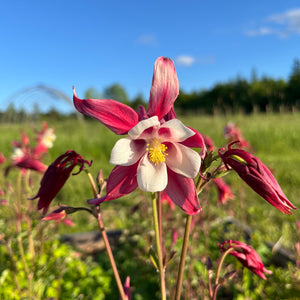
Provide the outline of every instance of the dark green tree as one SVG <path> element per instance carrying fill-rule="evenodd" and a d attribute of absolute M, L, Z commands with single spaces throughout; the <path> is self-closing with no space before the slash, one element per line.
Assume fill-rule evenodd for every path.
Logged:
<path fill-rule="evenodd" d="M 138 94 L 133 100 L 130 104 L 130 105 L 133 109 L 137 110 L 140 105 L 145 107 L 147 106 L 142 94 Z"/>
<path fill-rule="evenodd" d="M 129 105 L 130 103 L 129 99 L 126 92 L 125 88 L 121 86 L 121 85 L 116 83 L 104 89 L 104 98 L 107 99 L 112 99 L 123 103 Z"/>
<path fill-rule="evenodd" d="M 92 87 L 91 87 L 87 90 L 86 90 L 85 94 L 85 98 L 88 99 L 101 99 L 102 97 L 100 92 L 96 89 Z"/>
<path fill-rule="evenodd" d="M 299 106 L 300 100 L 300 61 L 299 59 L 295 59 L 293 63 L 292 69 L 288 82 L 286 91 L 287 95 L 286 104 L 290 107 L 295 106 Z"/>

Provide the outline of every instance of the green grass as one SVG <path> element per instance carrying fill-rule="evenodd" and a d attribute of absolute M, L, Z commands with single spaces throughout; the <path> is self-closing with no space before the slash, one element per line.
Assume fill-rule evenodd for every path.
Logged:
<path fill-rule="evenodd" d="M 264 248 L 260 247 L 266 242 L 276 242 L 281 238 L 281 244 L 287 248 L 295 254 L 295 244 L 300 238 L 297 232 L 296 221 L 300 220 L 298 210 L 292 216 L 284 215 L 252 191 L 236 174 L 232 173 L 225 177 L 225 181 L 229 184 L 236 198 L 230 201 L 224 206 L 217 206 L 217 195 L 214 187 L 201 194 L 200 203 L 203 209 L 202 213 L 195 217 L 195 221 L 199 228 L 194 229 L 194 234 L 191 244 L 191 261 L 195 262 L 198 254 L 199 258 L 212 251 L 211 257 L 215 258 L 217 254 L 217 248 L 215 243 L 223 238 L 230 239 L 244 239 L 240 228 L 230 227 L 229 231 L 216 225 L 216 220 L 230 215 L 253 229 L 253 244 L 259 248 L 263 254 Z M 300 144 L 300 113 L 291 114 L 251 115 L 247 116 L 241 115 L 223 116 L 184 116 L 180 118 L 185 125 L 195 128 L 201 133 L 211 137 L 217 147 L 223 147 L 226 142 L 223 137 L 223 128 L 229 121 L 237 124 L 246 140 L 250 143 L 256 154 L 274 173 L 283 190 L 293 204 L 300 208 L 300 158 L 299 154 Z M 109 163 L 110 153 L 114 144 L 120 137 L 114 134 L 98 122 L 94 120 L 83 121 L 68 119 L 54 122 L 48 121 L 48 125 L 55 128 L 57 139 L 45 159 L 45 163 L 49 164 L 58 156 L 71 148 L 80 154 L 87 160 L 94 160 L 90 171 L 95 179 L 100 168 L 103 170 L 104 176 L 108 176 L 113 167 Z M 132 214 L 131 209 L 135 204 L 140 203 L 142 194 L 138 191 L 121 199 L 109 202 L 102 206 L 104 221 L 108 229 L 117 228 L 127 229 L 133 234 L 138 230 L 144 240 L 143 249 L 149 249 L 151 239 L 148 235 L 147 227 L 151 222 L 151 216 L 148 210 Z M 62 203 L 68 205 L 86 205 L 86 200 L 93 197 L 87 176 L 83 173 L 70 178 L 52 204 Z M 20 140 L 20 131 L 24 130 L 30 137 L 33 144 L 35 139 L 31 128 L 41 129 L 43 123 L 27 124 L 0 124 L 0 151 L 8 158 L 11 153 L 11 140 Z M 71 229 L 62 226 L 61 231 L 85 231 L 97 229 L 96 222 L 87 216 L 74 215 L 73 219 L 78 225 Z M 255 284 L 267 291 L 263 296 L 271 299 L 273 294 L 281 280 L 280 275 L 268 279 L 268 287 L 254 279 Z M 177 207 L 173 214 L 171 227 L 182 228 L 184 224 L 184 214 Z M 150 195 L 145 195 L 142 201 L 143 205 L 150 205 Z M 299 275 L 292 277 L 286 284 L 290 284 L 296 278 L 296 285 L 300 282 Z M 120 253 L 121 260 L 126 260 L 126 256 L 130 251 Z M 194 271 L 203 268 L 194 263 Z M 13 170 L 9 176 L 14 177 L 18 171 Z M 238 299 L 239 292 L 235 289 L 235 299 Z M 166 236 L 170 233 L 171 229 L 166 227 Z M 244 286 L 240 285 L 238 289 L 243 293 Z M 130 266 L 134 277 L 135 272 L 134 267 Z M 296 271 L 292 268 L 289 275 Z M 32 193 L 37 193 L 37 186 Z M 248 278 L 246 273 L 244 280 Z M 198 278 L 192 278 L 197 282 Z M 284 290 L 284 286 L 279 287 Z"/>
<path fill-rule="evenodd" d="M 278 181 L 291 202 L 299 206 L 300 176 L 299 164 L 300 160 L 299 152 L 300 146 L 300 114 L 284 114 L 260 115 L 233 115 L 229 117 L 191 116 L 184 116 L 180 118 L 183 123 L 196 129 L 203 134 L 210 136 L 217 147 L 222 147 L 225 143 L 223 136 L 223 127 L 229 122 L 233 122 L 238 125 L 244 136 L 250 143 L 255 151 L 255 155 L 259 157 L 263 162 L 273 170 Z M 71 148 L 88 160 L 93 160 L 91 171 L 95 179 L 100 168 L 103 170 L 104 176 L 108 176 L 113 167 L 109 164 L 110 152 L 115 142 L 120 138 L 95 120 L 82 121 L 75 119 L 67 119 L 53 123 L 48 119 L 48 127 L 54 127 L 57 138 L 45 159 L 45 163 L 49 164 L 58 156 Z M 58 196 L 58 200 L 66 204 L 80 204 L 89 198 L 93 197 L 91 189 L 83 173 L 71 178 Z M 33 145 L 35 143 L 33 129 L 41 130 L 42 122 L 35 124 L 0 124 L 0 150 L 7 157 L 11 156 L 12 140 L 20 140 L 20 133 L 23 129 L 29 136 Z M 259 206 L 260 210 L 265 210 L 272 215 L 280 215 L 277 210 L 273 209 L 253 192 L 235 174 L 231 174 L 225 178 L 231 184 L 234 191 L 238 191 L 241 187 L 252 200 L 245 204 L 248 209 Z M 296 220 L 297 212 L 294 216 L 287 216 L 284 220 Z M 125 204 L 130 206 L 130 200 Z M 259 220 L 254 220 L 254 225 Z M 232 205 L 239 201 L 235 200 Z"/>

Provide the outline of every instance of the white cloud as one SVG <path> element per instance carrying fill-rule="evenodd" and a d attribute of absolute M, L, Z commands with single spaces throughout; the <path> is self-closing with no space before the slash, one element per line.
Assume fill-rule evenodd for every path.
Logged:
<path fill-rule="evenodd" d="M 190 55 L 180 55 L 175 58 L 175 63 L 182 66 L 189 67 L 197 63 L 198 64 L 211 64 L 215 62 L 215 57 L 212 55 L 199 57 L 195 57 Z"/>
<path fill-rule="evenodd" d="M 180 55 L 175 58 L 175 62 L 179 65 L 186 66 L 190 66 L 194 64 L 195 62 L 195 58 L 193 56 L 185 55 Z"/>
<path fill-rule="evenodd" d="M 293 34 L 300 34 L 300 8 L 295 8 L 297 9 L 292 9 L 282 13 L 277 14 L 273 14 L 267 17 L 264 22 L 268 24 L 268 26 L 261 26 L 256 29 L 246 31 L 246 35 L 251 36 L 259 36 L 272 35 L 276 35 L 281 38 L 286 38 Z"/>
<path fill-rule="evenodd" d="M 246 34 L 249 36 L 259 36 L 268 35 L 273 33 L 272 29 L 271 29 L 267 27 L 262 27 L 254 30 L 250 30 L 246 31 Z"/>
<path fill-rule="evenodd" d="M 158 45 L 158 41 L 155 35 L 151 34 L 144 34 L 140 36 L 139 36 L 136 41 L 139 44 L 147 46 L 156 46 Z"/>

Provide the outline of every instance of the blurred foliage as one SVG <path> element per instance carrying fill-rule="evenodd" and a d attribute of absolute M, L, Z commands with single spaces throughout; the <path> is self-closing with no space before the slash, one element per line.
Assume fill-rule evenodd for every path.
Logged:
<path fill-rule="evenodd" d="M 231 256 L 226 259 L 226 271 L 238 270 L 237 275 L 231 280 L 227 280 L 219 292 L 219 299 L 296 299 L 300 293 L 300 276 L 298 267 L 291 263 L 285 268 L 274 265 L 272 259 L 272 249 L 267 246 L 268 242 L 276 243 L 288 250 L 296 257 L 295 244 L 300 241 L 299 231 L 296 224 L 300 217 L 297 211 L 291 216 L 284 215 L 258 196 L 235 174 L 230 174 L 224 178 L 236 197 L 222 206 L 217 205 L 217 191 L 212 185 L 199 196 L 203 211 L 194 217 L 183 286 L 183 299 L 207 299 L 207 276 L 206 261 L 209 256 L 216 271 L 219 254 L 217 243 L 227 239 L 235 239 L 247 242 L 258 252 L 267 268 L 274 272 L 265 281 L 244 269 L 238 261 Z M 185 125 L 192 127 L 213 139 L 217 149 L 224 146 L 223 127 L 229 122 L 235 123 L 241 130 L 245 139 L 250 143 L 258 157 L 271 168 L 283 190 L 293 204 L 300 208 L 299 196 L 300 192 L 299 150 L 300 146 L 300 113 L 286 114 L 221 115 L 217 116 L 191 115 L 184 115 L 181 119 Z M 70 248 L 49 237 L 49 232 L 67 233 L 81 231 L 98 230 L 96 221 L 88 215 L 74 214 L 72 219 L 76 226 L 66 227 L 62 225 L 47 232 L 43 255 L 36 259 L 35 268 L 36 292 L 44 299 L 55 297 L 60 293 L 62 299 L 83 299 L 118 299 L 115 286 L 106 253 L 100 253 L 91 258 L 78 258 Z M 151 215 L 151 197 L 137 190 L 133 193 L 118 200 L 107 202 L 101 206 L 103 219 L 107 229 L 122 229 L 124 232 L 118 244 L 113 250 L 122 280 L 129 275 L 131 279 L 133 299 L 159 299 L 157 274 L 148 257 L 149 250 L 154 243 Z M 36 123 L 0 124 L 0 150 L 9 159 L 13 140 L 19 140 L 21 129 L 26 132 L 30 139 L 34 139 L 33 128 L 40 128 L 43 121 L 47 121 L 50 128 L 54 127 L 57 138 L 44 161 L 48 165 L 58 156 L 70 149 L 79 153 L 87 160 L 94 160 L 90 170 L 95 179 L 101 168 L 106 179 L 113 167 L 108 163 L 113 145 L 119 138 L 95 120 L 83 121 L 70 117 L 59 120 L 44 116 Z M 185 216 L 177 207 L 173 210 L 167 205 L 163 205 L 163 226 L 166 254 L 170 256 L 174 249 L 177 253 L 167 266 L 167 283 L 170 299 L 172 299 L 181 248 Z M 52 204 L 81 205 L 87 205 L 86 200 L 94 197 L 86 174 L 82 173 L 77 176 L 71 176 Z M 0 282 L 5 289 L 1 289 L 4 299 L 17 299 L 17 291 L 14 286 L 13 272 L 8 257 L 7 249 L 1 243 L 0 248 Z M 5 233 L 6 238 L 11 237 L 13 250 L 18 253 L 14 226 L 8 226 L 8 219 L 14 218 L 5 211 L 8 207 L 0 207 L 0 231 Z M 18 259 L 17 274 L 22 287 L 26 291 L 27 278 L 21 259 Z M 30 193 L 25 198 L 32 196 L 37 192 L 40 177 L 36 177 Z M 26 249 L 28 245 L 28 232 L 26 223 L 23 228 L 24 234 L 22 240 Z M 10 181 L 14 182 L 19 177 L 16 169 L 10 172 Z M 242 225 L 248 225 L 252 230 L 250 236 L 245 235 Z M 226 223 L 228 215 L 240 223 Z M 174 242 L 172 237 L 174 230 L 178 230 L 178 239 Z M 27 263 L 31 265 L 30 255 Z M 5 184 L 0 181 L 1 187 Z"/>
<path fill-rule="evenodd" d="M 1 176 L 0 181 L 1 202 L 0 208 L 0 299 L 30 299 L 34 300 L 45 299 L 105 299 L 111 292 L 111 275 L 90 257 L 84 257 L 69 246 L 60 243 L 58 232 L 59 222 L 41 222 L 41 215 L 36 210 L 35 204 L 28 199 L 36 188 L 40 175 L 28 170 L 22 174 L 19 170 L 15 169 L 5 178 Z"/>

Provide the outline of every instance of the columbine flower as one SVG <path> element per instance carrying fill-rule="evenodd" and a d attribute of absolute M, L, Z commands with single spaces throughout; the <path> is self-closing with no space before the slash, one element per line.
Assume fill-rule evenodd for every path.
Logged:
<path fill-rule="evenodd" d="M 91 163 L 85 160 L 78 154 L 74 150 L 69 150 L 64 154 L 60 156 L 49 166 L 44 175 L 42 179 L 40 184 L 40 188 L 36 196 L 35 196 L 29 200 L 33 200 L 39 197 L 38 206 L 38 210 L 43 209 L 43 213 L 46 213 L 51 202 L 63 186 L 73 170 L 77 164 L 80 168 L 79 171 L 73 175 L 80 173 L 83 169 L 85 164 L 91 165 Z"/>
<path fill-rule="evenodd" d="M 14 148 L 12 156 L 11 155 L 12 162 L 11 166 L 7 167 L 6 174 L 7 174 L 10 168 L 13 167 L 17 167 L 21 169 L 22 170 L 26 169 L 30 169 L 41 173 L 44 173 L 47 168 L 47 166 L 40 161 L 40 160 L 33 156 L 30 152 L 23 148 L 19 148 L 18 147 Z"/>
<path fill-rule="evenodd" d="M 74 226 L 74 224 L 70 218 L 70 217 L 67 216 L 68 214 L 66 210 L 67 210 L 70 208 L 66 206 L 60 206 L 60 207 L 49 214 L 42 218 L 42 221 L 48 221 L 55 220 L 59 225 L 62 221 L 65 225 L 72 227 Z"/>
<path fill-rule="evenodd" d="M 34 170 L 43 174 L 48 167 L 41 162 L 41 157 L 43 153 L 47 152 L 47 148 L 42 143 L 43 138 L 42 138 L 45 134 L 46 128 L 44 124 L 44 128 L 42 132 L 38 133 L 38 139 L 37 137 L 38 143 L 35 148 L 30 148 L 30 141 L 27 135 L 22 131 L 21 136 L 21 142 L 13 141 L 13 153 L 11 156 L 12 164 L 6 168 L 6 173 L 7 175 L 11 167 L 19 167 L 24 174 L 25 169 L 29 169 Z"/>
<path fill-rule="evenodd" d="M 240 241 L 229 240 L 227 241 L 226 241 L 221 244 L 217 243 L 220 248 L 220 252 L 224 252 L 231 248 L 233 248 L 236 250 L 232 250 L 229 254 L 236 257 L 242 264 L 244 266 L 254 273 L 261 277 L 261 278 L 266 279 L 266 278 L 264 273 L 268 274 L 272 274 L 272 271 L 266 269 L 259 256 L 257 252 L 250 246 Z"/>
<path fill-rule="evenodd" d="M 225 164 L 227 168 L 231 167 L 253 190 L 266 200 L 272 205 L 282 212 L 286 214 L 291 214 L 290 209 L 297 209 L 287 198 L 273 175 L 269 169 L 256 157 L 249 153 L 241 149 L 233 149 L 229 146 L 227 151 L 222 154 L 222 149 L 219 150 L 219 154 L 221 158 Z"/>
<path fill-rule="evenodd" d="M 116 166 L 112 171 L 107 182 L 107 194 L 104 201 L 109 201 L 130 193 L 139 186 L 142 190 L 152 192 L 165 191 L 170 198 L 188 214 L 194 214 L 200 211 L 200 207 L 193 179 L 198 174 L 201 160 L 200 155 L 188 147 L 201 147 L 201 158 L 205 155 L 205 146 L 202 136 L 194 130 L 183 125 L 176 117 L 173 106 L 175 100 L 179 92 L 178 80 L 173 63 L 169 58 L 159 57 L 155 64 L 148 109 L 140 108 L 139 114 L 129 107 L 117 101 L 105 99 L 94 100 L 90 99 L 82 100 L 78 98 L 74 90 L 73 100 L 76 109 L 80 112 L 96 119 L 117 134 L 122 135 L 128 134 L 128 137 L 120 139 L 115 145 L 112 151 L 110 162 Z M 90 204 L 98 204 L 100 200 L 96 199 Z"/>
<path fill-rule="evenodd" d="M 45 147 L 48 149 L 53 147 L 53 142 L 55 141 L 56 137 L 55 133 L 53 128 L 48 128 L 48 124 L 44 122 L 42 130 L 43 131 L 37 132 L 37 139 L 38 143 L 40 143 Z"/>
<path fill-rule="evenodd" d="M 48 149 L 53 147 L 53 142 L 55 141 L 56 137 L 56 136 L 54 133 L 54 129 L 52 128 L 48 128 L 48 124 L 46 123 L 44 123 L 42 130 L 39 132 L 37 132 L 37 145 L 34 150 L 34 155 L 38 157 L 39 157 L 43 156 L 41 155 L 48 152 Z"/>
<path fill-rule="evenodd" d="M 232 193 L 229 186 L 224 182 L 222 178 L 216 178 L 212 180 L 213 182 L 216 186 L 217 187 L 219 196 L 218 197 L 218 204 L 224 204 L 230 199 L 234 199 L 235 197 Z"/>
<path fill-rule="evenodd" d="M 246 148 L 250 149 L 251 148 L 249 143 L 244 139 L 241 132 L 236 125 L 230 122 L 224 127 L 224 136 L 227 140 L 228 138 L 228 144 L 230 144 L 233 142 L 238 141 L 238 146 L 242 148 Z"/>
<path fill-rule="evenodd" d="M 2 154 L 4 153 L 0 153 L 0 164 L 1 164 L 5 163 L 6 159 L 4 155 Z"/>

